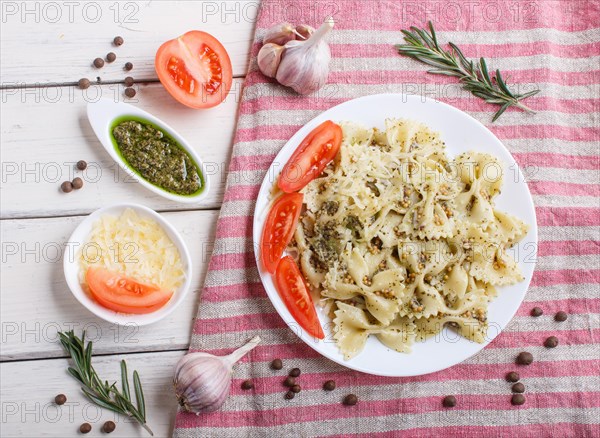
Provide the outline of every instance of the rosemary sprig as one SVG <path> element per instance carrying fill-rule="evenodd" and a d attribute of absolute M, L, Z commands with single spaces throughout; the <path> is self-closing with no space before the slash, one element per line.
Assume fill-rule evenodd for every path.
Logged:
<path fill-rule="evenodd" d="M 459 48 L 455 44 L 448 42 L 452 50 L 446 51 L 439 46 L 434 28 L 429 20 L 429 31 L 412 26 L 410 30 L 402 30 L 406 44 L 399 44 L 395 46 L 399 53 L 415 59 L 434 67 L 429 73 L 446 75 L 456 77 L 462 82 L 464 89 L 492 104 L 501 105 L 500 109 L 495 114 L 492 121 L 497 120 L 509 106 L 515 106 L 529 113 L 535 112 L 520 101 L 539 93 L 539 89 L 521 94 L 513 93 L 507 86 L 499 70 L 495 71 L 495 77 L 491 77 L 488 71 L 486 61 L 481 57 L 478 63 L 467 60 Z"/>
<path fill-rule="evenodd" d="M 85 343 L 85 330 L 80 340 L 72 330 L 65 333 L 59 332 L 60 342 L 73 361 L 74 366 L 68 368 L 68 373 L 82 384 L 81 389 L 88 399 L 99 406 L 125 416 L 133 418 L 153 437 L 153 431 L 146 425 L 145 403 L 141 383 L 137 371 L 133 372 L 133 377 L 136 402 L 136 407 L 131 401 L 126 361 L 121 360 L 121 381 L 122 391 L 117 390 L 116 382 L 111 384 L 101 380 L 92 365 L 92 342 Z"/>

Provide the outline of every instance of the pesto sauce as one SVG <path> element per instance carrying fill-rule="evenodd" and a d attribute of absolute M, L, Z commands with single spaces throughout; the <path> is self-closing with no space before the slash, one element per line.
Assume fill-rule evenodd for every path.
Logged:
<path fill-rule="evenodd" d="M 203 179 L 198 166 L 178 142 L 152 124 L 144 121 L 131 118 L 124 118 L 115 122 L 112 129 L 112 135 L 118 151 L 129 166 L 145 180 L 167 191 L 180 195 L 195 195 L 203 189 Z"/>

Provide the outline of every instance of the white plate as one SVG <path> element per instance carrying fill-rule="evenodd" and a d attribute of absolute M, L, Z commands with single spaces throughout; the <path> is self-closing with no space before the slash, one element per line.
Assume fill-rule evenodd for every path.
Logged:
<path fill-rule="evenodd" d="M 105 149 L 114 161 L 129 175 L 147 189 L 163 197 L 179 203 L 197 203 L 206 197 L 210 189 L 210 182 L 203 162 L 195 151 L 184 138 L 179 135 L 173 128 L 154 116 L 134 106 L 120 102 L 116 102 L 106 99 L 102 99 L 96 102 L 90 102 L 87 106 L 87 115 L 94 132 Z M 203 190 L 196 194 L 187 196 L 169 192 L 151 183 L 142 177 L 124 161 L 117 151 L 111 131 L 116 120 L 128 117 L 128 116 L 149 122 L 168 134 L 182 146 L 200 168 L 204 184 Z"/>
<path fill-rule="evenodd" d="M 521 172 L 512 156 L 499 140 L 482 124 L 467 114 L 449 105 L 419 96 L 412 96 L 397 94 L 382 94 L 359 98 L 343 103 L 324 112 L 302 127 L 286 144 L 274 160 L 263 182 L 257 199 L 253 227 L 254 248 L 259 248 L 260 238 L 270 203 L 270 192 L 281 170 L 298 145 L 310 131 L 325 120 L 358 122 L 366 126 L 384 128 L 384 119 L 389 118 L 405 118 L 420 121 L 441 134 L 442 140 L 446 142 L 448 155 L 454 157 L 460 153 L 472 150 L 493 154 L 504 164 L 504 181 L 501 194 L 496 199 L 497 207 L 522 219 L 530 226 L 528 234 L 514 249 L 514 254 L 526 280 L 512 286 L 498 287 L 499 295 L 489 306 L 489 328 L 486 343 L 479 344 L 461 337 L 449 329 L 445 329 L 437 336 L 415 344 L 410 354 L 399 353 L 384 346 L 374 336 L 370 337 L 363 351 L 349 361 L 344 360 L 332 336 L 330 318 L 318 308 L 319 318 L 326 334 L 326 339 L 319 342 L 298 326 L 277 293 L 271 275 L 262 269 L 258 252 L 255 253 L 261 280 L 271 301 L 282 318 L 299 337 L 311 347 L 328 358 L 344 366 L 370 374 L 386 376 L 409 376 L 426 374 L 445 369 L 463 361 L 479 351 L 495 338 L 515 314 L 525 295 L 533 274 L 537 252 L 537 229 L 534 205 L 529 190 Z"/>
<path fill-rule="evenodd" d="M 134 324 L 139 326 L 146 325 L 159 321 L 168 315 L 182 302 L 189 291 L 191 283 L 192 271 L 191 257 L 178 231 L 158 213 L 142 205 L 127 203 L 121 203 L 96 210 L 82 221 L 75 230 L 67 242 L 63 263 L 65 279 L 72 293 L 80 303 L 95 315 L 109 322 L 121 325 L 129 325 Z M 145 314 L 126 314 L 115 312 L 100 305 L 87 293 L 82 288 L 79 279 L 80 266 L 79 265 L 78 252 L 89 240 L 93 225 L 100 217 L 105 215 L 120 216 L 126 208 L 131 208 L 141 217 L 151 219 L 158 223 L 177 248 L 179 252 L 185 274 L 185 281 L 174 293 L 170 301 L 161 308 L 151 313 Z"/>

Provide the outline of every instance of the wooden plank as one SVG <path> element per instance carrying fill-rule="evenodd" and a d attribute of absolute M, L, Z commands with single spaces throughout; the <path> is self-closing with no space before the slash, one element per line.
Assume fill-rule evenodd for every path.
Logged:
<path fill-rule="evenodd" d="M 207 110 L 196 110 L 185 107 L 174 100 L 159 83 L 140 85 L 135 99 L 123 98 L 123 87 L 119 85 L 93 86 L 86 91 L 71 87 L 60 87 L 1 91 L 2 102 L 0 114 L 2 159 L 2 195 L 0 201 L 2 218 L 43 217 L 86 214 L 109 203 L 134 200 L 157 210 L 172 210 L 196 208 L 218 208 L 222 201 L 225 179 L 235 127 L 237 107 L 242 85 L 242 79 L 236 79 L 229 95 L 221 105 Z M 136 183 L 114 163 L 93 133 L 86 116 L 86 104 L 103 98 L 127 101 L 157 116 L 177 130 L 196 150 L 207 165 L 212 188 L 206 199 L 200 204 L 182 204 L 167 200 L 149 191 Z M 62 181 L 72 179 L 74 175 L 74 163 L 83 158 L 89 163 L 88 169 L 79 175 L 85 180 L 84 189 L 67 194 L 60 192 L 59 188 Z"/>
<path fill-rule="evenodd" d="M 63 352 L 57 341 L 57 331 L 85 329 L 94 342 L 96 353 L 172 350 L 187 348 L 212 245 L 218 211 L 189 211 L 163 214 L 182 235 L 191 254 L 193 267 L 192 289 L 184 302 L 170 315 L 158 323 L 148 326 L 118 326 L 99 319 L 84 308 L 72 295 L 64 279 L 62 263 L 64 244 L 83 217 L 7 220 L 0 221 L 0 229 L 2 237 L 2 274 L 0 282 L 2 292 L 0 296 L 2 329 L 2 347 L 0 360 L 29 359 L 61 356 Z"/>
<path fill-rule="evenodd" d="M 75 82 L 82 77 L 95 78 L 99 76 L 104 80 L 123 80 L 128 74 L 137 79 L 157 79 L 154 64 L 155 53 L 162 43 L 190 30 L 200 30 L 210 33 L 223 43 L 231 58 L 234 76 L 244 76 L 248 65 L 249 53 L 259 1 L 242 0 L 217 2 L 209 1 L 143 1 L 111 2 L 86 1 L 80 2 L 2 2 L 2 12 L 0 70 L 3 86 Z M 111 51 L 117 55 L 117 60 L 98 70 L 91 65 L 95 57 L 104 57 Z M 117 48 L 111 43 L 116 35 L 123 36 L 125 43 Z M 125 72 L 122 67 L 127 60 L 135 64 L 132 72 Z"/>
<path fill-rule="evenodd" d="M 0 364 L 0 376 L 2 391 L 2 436 L 11 437 L 74 437 L 81 436 L 78 430 L 83 421 L 90 423 L 93 429 L 89 436 L 98 436 L 105 435 L 100 431 L 104 422 L 110 420 L 116 422 L 116 429 L 109 437 L 150 437 L 138 424 L 109 411 L 96 407 L 81 392 L 77 383 L 66 371 L 68 364 L 67 359 L 50 359 L 46 360 L 6 363 Z M 155 437 L 166 437 L 171 435 L 177 407 L 172 385 L 173 367 L 184 352 L 153 353 L 94 357 L 93 363 L 100 376 L 107 380 L 120 382 L 119 360 L 126 359 L 130 374 L 135 369 L 139 372 L 143 388 L 146 405 L 146 417 Z M 55 396 L 60 393 L 67 395 L 67 403 L 61 406 L 55 405 L 53 401 Z"/>

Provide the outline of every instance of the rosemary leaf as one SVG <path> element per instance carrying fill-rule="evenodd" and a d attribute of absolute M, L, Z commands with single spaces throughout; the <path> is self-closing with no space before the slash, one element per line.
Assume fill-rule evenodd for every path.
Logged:
<path fill-rule="evenodd" d="M 409 30 L 401 30 L 406 44 L 396 44 L 395 46 L 399 53 L 434 67 L 428 71 L 429 73 L 457 77 L 467 91 L 491 104 L 502 106 L 494 115 L 492 122 L 498 119 L 509 107 L 514 106 L 529 113 L 535 112 L 520 101 L 539 93 L 538 89 L 521 94 L 516 94 L 510 90 L 498 69 L 492 78 L 489 72 L 487 63 L 483 57 L 476 63 L 467 59 L 459 48 L 451 42 L 447 43 L 451 50 L 444 50 L 440 48 L 432 22 L 428 21 L 429 31 L 412 26 Z"/>
<path fill-rule="evenodd" d="M 133 378 L 137 404 L 137 408 L 131 403 L 130 396 L 126 362 L 121 361 L 121 379 L 122 393 L 117 389 L 116 382 L 110 383 L 106 380 L 102 381 L 92 365 L 92 342 L 85 343 L 85 332 L 82 333 L 82 337 L 78 338 L 72 330 L 65 333 L 59 332 L 59 339 L 65 350 L 71 357 L 74 366 L 67 369 L 70 375 L 83 385 L 81 390 L 89 400 L 101 407 L 135 419 L 152 437 L 154 432 L 146 425 L 145 403 L 139 374 L 134 370 Z"/>

